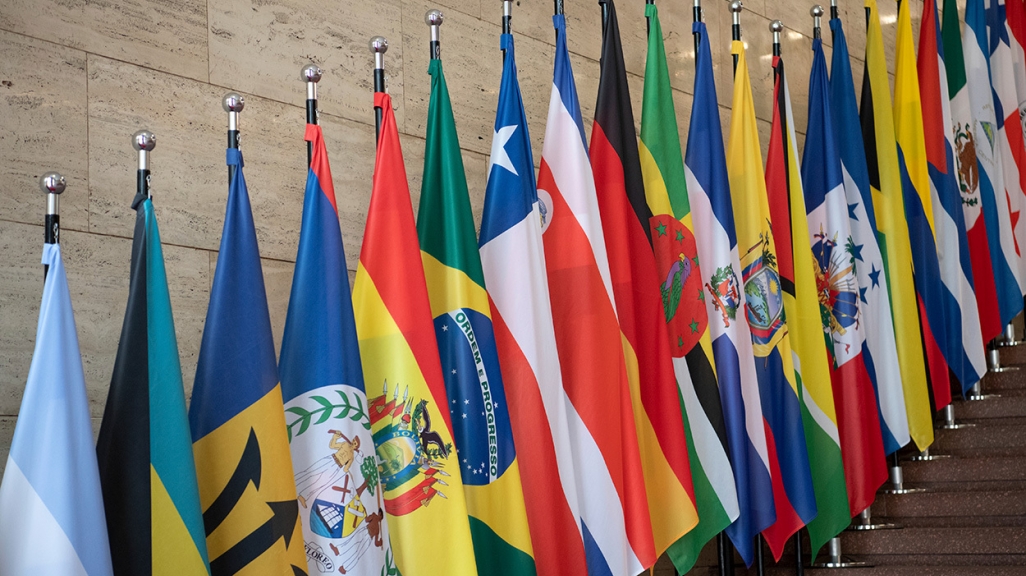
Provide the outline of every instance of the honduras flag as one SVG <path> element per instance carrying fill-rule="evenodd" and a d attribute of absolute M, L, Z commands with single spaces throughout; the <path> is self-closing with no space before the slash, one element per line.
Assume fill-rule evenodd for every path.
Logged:
<path fill-rule="evenodd" d="M 109 576 L 113 573 L 85 382 L 70 297 L 59 244 L 45 244 L 42 261 L 49 269 L 44 285 L 34 352 L 13 440 L 0 490 L 0 574 L 11 576 L 59 575 L 64 576 Z"/>
<path fill-rule="evenodd" d="M 696 236 L 705 240 L 698 244 L 714 356 L 727 432 L 729 452 L 739 501 L 740 517 L 726 530 L 745 562 L 750 565 L 754 558 L 754 536 L 774 523 L 776 519 L 766 437 L 750 330 L 744 311 L 743 291 L 739 275 L 741 270 L 713 74 L 711 53 L 705 23 L 696 22 L 693 29 L 699 38 L 694 96 L 685 163 L 688 192 L 693 214 Z"/>

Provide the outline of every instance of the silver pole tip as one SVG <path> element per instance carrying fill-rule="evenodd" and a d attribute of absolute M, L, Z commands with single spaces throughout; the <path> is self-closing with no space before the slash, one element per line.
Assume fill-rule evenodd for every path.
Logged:
<path fill-rule="evenodd" d="M 147 130 L 141 130 L 132 135 L 132 140 L 133 148 L 137 151 L 144 151 L 148 152 L 154 150 L 156 143 L 156 139 L 154 134 Z"/>
<path fill-rule="evenodd" d="M 242 111 L 244 107 L 244 99 L 242 95 L 234 92 L 230 92 L 224 96 L 222 103 L 225 112 L 233 112 L 237 113 Z"/>
<path fill-rule="evenodd" d="M 303 67 L 301 71 L 301 79 L 306 82 L 316 83 L 320 81 L 323 74 L 323 70 L 315 64 L 311 63 Z"/>
<path fill-rule="evenodd" d="M 742 11 L 743 7 L 741 0 L 731 0 L 729 6 L 729 10 L 733 13 L 739 13 Z"/>
<path fill-rule="evenodd" d="M 41 190 L 46 194 L 59 194 L 63 193 L 66 187 L 66 180 L 64 176 L 57 172 L 47 172 L 41 176 L 39 181 Z"/>
<path fill-rule="evenodd" d="M 810 15 L 816 18 L 823 16 L 825 12 L 822 6 L 817 4 L 813 6 L 810 10 Z"/>
<path fill-rule="evenodd" d="M 784 27 L 781 20 L 773 20 L 769 25 L 769 30 L 774 33 L 778 33 L 782 32 Z"/>
<path fill-rule="evenodd" d="M 387 52 L 388 48 L 388 41 L 385 37 L 381 36 L 375 36 L 370 39 L 369 44 L 369 48 L 372 53 L 377 53 L 383 54 Z"/>
<path fill-rule="evenodd" d="M 440 10 L 436 9 L 430 9 L 425 15 L 425 23 L 430 26 L 438 26 L 442 25 L 444 19 L 444 15 Z"/>

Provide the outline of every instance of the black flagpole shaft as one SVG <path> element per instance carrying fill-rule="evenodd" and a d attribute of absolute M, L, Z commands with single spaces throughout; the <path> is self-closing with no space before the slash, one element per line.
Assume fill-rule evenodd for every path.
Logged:
<path fill-rule="evenodd" d="M 388 47 L 388 42 L 386 38 L 382 36 L 376 36 L 370 39 L 369 46 L 370 50 L 374 57 L 373 88 L 375 93 L 384 93 L 386 90 L 386 86 L 384 66 L 384 57 Z M 383 115 L 383 109 L 379 106 L 375 105 L 375 126 L 376 144 L 380 137 Z"/>
<path fill-rule="evenodd" d="M 734 12 L 732 9 L 732 26 L 731 28 L 733 41 L 741 41 L 741 35 L 740 12 Z M 736 74 L 739 59 L 739 55 L 736 54 L 732 54 L 733 66 L 733 72 Z M 731 8 L 733 8 L 733 3 L 732 1 Z"/>
<path fill-rule="evenodd" d="M 646 18 L 646 34 L 648 35 L 650 32 L 651 27 L 650 24 L 650 18 Z M 646 0 L 646 5 L 655 4 L 654 0 Z"/>
<path fill-rule="evenodd" d="M 839 11 L 835 0 L 831 1 L 830 13 L 831 19 L 839 18 Z"/>
<path fill-rule="evenodd" d="M 317 103 L 316 99 L 306 99 L 306 120 L 307 124 L 317 124 Z M 309 167 L 312 162 L 312 142 L 307 142 L 307 163 Z"/>
<path fill-rule="evenodd" d="M 317 86 L 322 76 L 323 71 L 313 63 L 303 67 L 301 74 L 301 80 L 305 81 L 307 90 L 306 109 L 306 120 L 307 124 L 317 125 L 319 117 L 317 103 L 318 98 L 317 91 Z M 310 166 L 312 162 L 313 142 L 307 142 L 307 165 Z"/>
<path fill-rule="evenodd" d="M 501 22 L 502 34 L 511 34 L 511 23 L 512 17 L 511 13 L 512 5 L 512 0 L 503 0 L 503 14 Z M 503 56 L 503 63 L 505 61 L 507 50 L 503 48 L 502 52 Z"/>
<path fill-rule="evenodd" d="M 57 172 L 47 172 L 40 178 L 39 184 L 47 199 L 47 205 L 44 217 L 44 243 L 49 244 L 58 244 L 60 237 L 59 196 L 64 191 L 66 184 L 65 178 Z M 48 271 L 48 266 L 44 265 L 44 284 Z"/>
<path fill-rule="evenodd" d="M 440 60 L 440 27 L 444 19 L 444 17 L 441 11 L 432 9 L 428 11 L 425 17 L 425 22 L 429 25 L 430 37 L 429 49 L 431 60 Z"/>
<path fill-rule="evenodd" d="M 554 15 L 564 15 L 564 0 L 554 0 Z M 558 43 L 558 37 L 559 33 L 556 30 L 556 40 Z"/>
<path fill-rule="evenodd" d="M 383 69 L 374 69 L 374 92 L 385 92 L 385 77 Z M 376 137 L 380 135 L 383 111 L 381 107 L 375 107 Z"/>
<path fill-rule="evenodd" d="M 717 542 L 719 566 L 719 572 L 720 576 L 734 576 L 733 555 L 733 545 L 729 540 L 725 531 L 721 531 L 718 535 Z"/>
<path fill-rule="evenodd" d="M 801 533 L 799 530 L 794 536 L 795 558 L 795 572 L 796 576 L 804 576 L 803 555 Z"/>
<path fill-rule="evenodd" d="M 758 576 L 764 576 L 764 562 L 763 549 L 764 539 L 761 533 L 756 535 L 755 543 L 756 551 L 756 567 Z"/>
<path fill-rule="evenodd" d="M 695 0 L 693 7 L 693 21 L 697 23 L 698 22 L 702 22 L 702 9 L 701 5 L 700 0 Z M 694 32 L 693 35 L 695 50 L 696 60 L 699 48 L 699 44 L 700 40 L 698 32 Z"/>

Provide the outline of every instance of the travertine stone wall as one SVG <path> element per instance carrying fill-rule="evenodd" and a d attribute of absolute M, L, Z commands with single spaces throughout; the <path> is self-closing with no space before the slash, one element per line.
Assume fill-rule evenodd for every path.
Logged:
<path fill-rule="evenodd" d="M 276 341 L 280 341 L 296 252 L 305 179 L 304 85 L 299 79 L 299 68 L 313 60 L 327 71 L 320 85 L 321 122 L 328 142 L 350 271 L 355 269 L 370 194 L 374 147 L 369 38 L 379 33 L 388 37 L 387 82 L 396 110 L 414 202 L 419 195 L 429 88 L 426 9 L 443 8 L 442 50 L 475 211 L 480 216 L 501 66 L 499 43 L 501 4 L 494 0 L 2 0 L 0 12 L 0 467 L 6 459 L 33 348 L 42 278 L 40 263 L 44 201 L 36 183 L 41 172 L 58 169 L 69 181 L 61 202 L 62 240 L 95 423 L 102 414 L 127 297 L 136 162 L 129 135 L 149 127 L 159 138 L 152 160 L 154 201 L 162 233 L 186 389 L 191 389 L 222 224 L 227 190 L 224 157 L 226 119 L 220 101 L 230 89 L 247 97 L 241 122 L 242 142 Z M 743 23 L 764 147 L 771 112 L 770 19 L 784 20 L 783 46 L 799 133 L 804 131 L 811 52 L 811 0 L 746 0 Z M 554 41 L 550 0 L 517 0 L 513 20 L 522 85 L 538 161 L 551 82 Z M 599 79 L 600 9 L 595 0 L 566 0 L 569 42 L 588 134 Z M 694 69 L 690 1 L 659 0 L 682 136 L 687 133 Z M 620 0 L 618 8 L 635 112 L 639 121 L 646 46 L 643 0 Z M 713 44 L 722 125 L 728 124 L 731 83 L 730 17 L 724 0 L 706 0 L 705 14 Z M 861 85 L 865 17 L 860 0 L 839 0 L 851 49 L 856 86 Z M 880 0 L 889 59 L 893 62 L 896 4 Z M 916 27 L 922 0 L 912 0 Z M 825 44 L 831 35 L 824 19 Z"/>

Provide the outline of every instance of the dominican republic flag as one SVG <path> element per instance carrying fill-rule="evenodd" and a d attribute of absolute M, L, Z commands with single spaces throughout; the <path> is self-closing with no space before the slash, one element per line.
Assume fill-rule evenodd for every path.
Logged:
<path fill-rule="evenodd" d="M 49 268 L 44 283 L 34 350 L 19 414 L 0 490 L 0 573 L 12 576 L 58 575 L 65 576 L 113 576 L 113 571 L 85 381 L 71 301 L 59 244 L 44 244 L 42 263 Z"/>
<path fill-rule="evenodd" d="M 965 25 L 962 34 L 962 46 L 964 51 L 969 103 L 973 125 L 963 138 L 975 148 L 978 170 L 980 197 L 995 278 L 1002 324 L 1007 324 L 1023 310 L 1022 286 L 1026 286 L 1019 272 L 1020 250 L 1014 234 L 1015 223 L 1020 217 L 1018 207 L 1006 189 L 1003 150 L 1008 147 L 999 136 L 999 121 L 1003 125 L 1005 114 L 998 111 L 999 103 L 996 99 L 991 80 L 996 71 L 991 68 L 990 52 L 986 26 L 984 0 L 967 0 L 965 11 Z M 953 35 L 958 29 L 953 25 L 944 29 L 947 36 Z"/>
<path fill-rule="evenodd" d="M 923 118 L 923 125 L 930 182 L 934 227 L 941 279 L 954 301 L 948 300 L 948 314 L 943 330 L 946 335 L 948 364 L 965 392 L 978 382 L 987 371 L 979 311 L 975 294 L 975 284 L 954 156 L 954 139 L 943 48 L 940 42 L 940 30 L 935 0 L 925 0 L 919 43 L 917 67 Z"/>
<path fill-rule="evenodd" d="M 566 26 L 563 14 L 553 18 L 557 36 L 554 76 L 538 183 L 538 194 L 543 216 L 543 238 L 555 334 L 565 390 L 571 406 L 570 432 L 578 486 L 582 531 L 590 574 L 634 575 L 650 567 L 656 561 L 632 404 L 594 180 L 586 146 L 581 113 L 566 43 Z"/>
<path fill-rule="evenodd" d="M 713 350 L 727 432 L 728 448 L 734 475 L 740 512 L 738 518 L 726 531 L 748 566 L 754 561 L 754 537 L 776 521 L 773 485 L 770 473 L 770 458 L 766 439 L 767 424 L 763 414 L 750 329 L 746 315 L 739 254 L 715 88 L 711 53 L 705 24 L 697 21 L 692 28 L 699 39 L 697 58 L 694 97 L 685 162 L 688 190 L 696 236 L 703 239 L 698 248 Z"/>
<path fill-rule="evenodd" d="M 876 231 L 877 226 L 850 64 L 849 54 L 841 20 L 835 17 L 829 22 L 833 33 L 832 70 L 829 87 L 830 109 L 836 148 L 841 164 L 844 198 L 848 208 L 848 225 L 854 242 L 861 247 L 861 265 L 855 267 L 859 288 L 859 311 L 862 330 L 862 357 L 876 395 L 876 401 L 885 453 L 889 455 L 908 443 L 910 439 L 902 376 L 899 366 L 888 288 L 888 280 Z"/>
<path fill-rule="evenodd" d="M 344 569 L 349 574 L 378 576 L 391 552 L 380 492 L 376 485 L 376 460 L 369 419 L 366 396 L 343 245 L 330 166 L 321 126 L 307 123 L 305 139 L 312 144 L 297 257 L 281 349 L 280 370 L 286 420 L 306 549 L 310 575 Z M 336 460 L 336 454 L 344 454 L 344 460 Z"/>
<path fill-rule="evenodd" d="M 501 46 L 506 52 L 501 81 L 479 241 L 482 267 L 491 305 L 492 321 L 514 438 L 518 446 L 530 446 L 531 457 L 519 460 L 527 517 L 534 548 L 534 559 L 538 575 L 588 575 L 581 527 L 569 419 L 579 419 L 563 389 L 548 287 L 542 233 L 544 219 L 536 188 L 530 136 L 517 75 L 513 35 L 502 35 Z"/>
<path fill-rule="evenodd" d="M 954 155 L 955 169 L 965 225 L 976 298 L 983 341 L 988 342 L 1000 334 L 1003 327 L 998 288 L 1010 294 L 1017 294 L 1018 288 L 1013 279 L 1004 274 L 999 275 L 991 261 L 991 250 L 982 200 L 981 179 L 976 155 L 977 145 L 967 83 L 966 65 L 962 45 L 957 0 L 944 0 L 938 51 L 943 53 L 942 64 L 948 92 L 941 96 L 948 99 L 951 117 L 951 131 L 946 135 Z"/>

